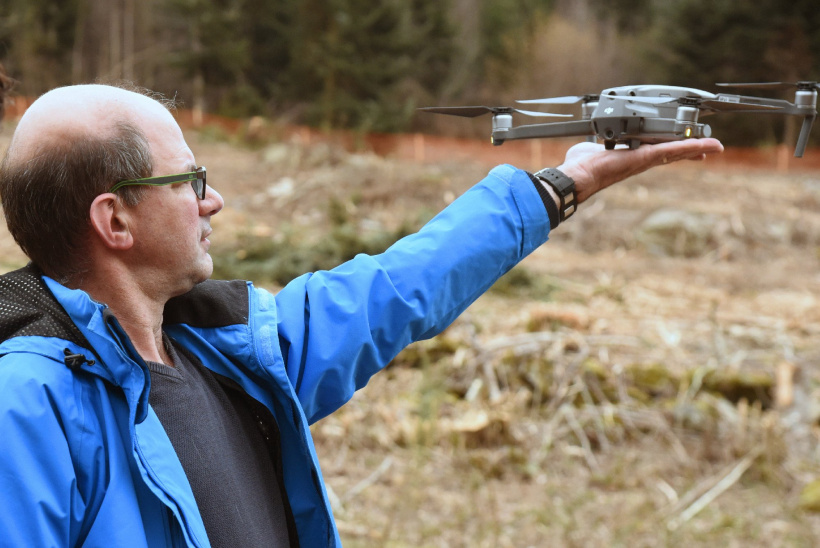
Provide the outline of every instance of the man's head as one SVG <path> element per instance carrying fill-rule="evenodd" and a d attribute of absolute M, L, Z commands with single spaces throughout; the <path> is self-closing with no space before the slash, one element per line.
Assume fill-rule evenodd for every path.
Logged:
<path fill-rule="evenodd" d="M 172 206 L 181 185 L 170 187 L 127 186 L 112 194 L 107 191 L 118 181 L 186 172 L 196 167 L 193 156 L 172 116 L 164 104 L 147 95 L 128 89 L 103 85 L 83 85 L 55 89 L 36 100 L 20 121 L 0 170 L 0 194 L 10 232 L 27 255 L 50 276 L 66 281 L 79 276 L 89 269 L 96 248 L 112 253 L 111 258 L 142 268 L 148 266 L 146 259 L 169 259 L 160 255 L 171 245 L 181 242 L 189 249 L 182 250 L 182 258 L 199 263 L 194 278 L 203 279 L 210 274 L 210 257 L 193 248 L 204 240 L 208 217 L 221 208 L 221 198 L 210 190 L 203 207 L 187 184 L 189 195 L 179 194 L 184 202 L 177 203 L 199 224 L 199 228 L 174 226 L 176 219 L 160 218 L 161 213 L 173 218 L 184 212 L 164 210 Z M 165 228 L 171 231 L 187 230 L 198 234 L 175 234 L 159 247 Z"/>

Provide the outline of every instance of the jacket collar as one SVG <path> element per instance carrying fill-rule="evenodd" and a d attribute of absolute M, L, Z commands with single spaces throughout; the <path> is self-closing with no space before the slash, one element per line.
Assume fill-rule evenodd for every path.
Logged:
<path fill-rule="evenodd" d="M 42 276 L 45 284 L 92 347 L 81 354 L 87 359 L 79 365 L 80 369 L 99 376 L 123 389 L 137 423 L 142 422 L 148 411 L 148 395 L 150 388 L 150 376 L 147 365 L 137 352 L 122 327 L 106 305 L 95 301 L 84 291 L 77 289 L 70 289 L 46 276 Z"/>

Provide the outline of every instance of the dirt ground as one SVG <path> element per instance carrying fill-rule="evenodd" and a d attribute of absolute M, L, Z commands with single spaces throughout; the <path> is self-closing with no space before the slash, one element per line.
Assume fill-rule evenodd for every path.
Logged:
<path fill-rule="evenodd" d="M 725 158 L 655 169 L 592 199 L 540 249 L 524 261 L 518 281 L 482 297 L 439 338 L 412 346 L 340 411 L 314 425 L 317 448 L 345 546 L 812 546 L 820 542 L 820 522 L 807 495 L 820 475 L 820 455 L 817 450 L 820 385 L 820 168 L 816 155 L 786 162 L 776 151 L 728 151 Z M 431 216 L 480 178 L 496 162 L 510 162 L 528 169 L 558 164 L 569 143 L 503 145 L 412 136 L 403 140 L 329 139 L 305 130 L 288 131 L 263 125 L 253 144 L 238 144 L 220 126 L 187 133 L 199 163 L 208 167 L 209 182 L 225 196 L 226 208 L 214 218 L 214 253 L 232 250 L 241 234 L 276 237 L 284 231 L 319 236 L 328 228 L 327 209 L 331 197 L 341 202 L 363 232 L 393 229 L 401 223 Z M 0 231 L 0 260 L 5 271 L 25 261 L 3 227 Z M 13 127 L 7 125 L 0 136 L 3 150 Z"/>

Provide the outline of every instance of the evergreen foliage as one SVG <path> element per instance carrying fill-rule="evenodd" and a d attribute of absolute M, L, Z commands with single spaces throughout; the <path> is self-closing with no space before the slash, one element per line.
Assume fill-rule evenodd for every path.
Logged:
<path fill-rule="evenodd" d="M 33 96 L 61 84 L 125 78 L 183 99 L 186 105 L 233 116 L 267 115 L 322 127 L 343 127 L 366 131 L 406 130 L 417 105 L 508 101 L 522 92 L 544 96 L 556 88 L 569 87 L 564 93 L 590 93 L 605 79 L 611 85 L 655 82 L 717 91 L 715 82 L 820 79 L 820 14 L 815 1 L 739 0 L 255 0 L 0 0 L 0 60 L 21 83 L 17 92 Z M 788 120 L 774 118 L 726 117 L 732 133 L 770 141 L 789 133 Z M 556 41 L 544 38 L 554 30 L 587 35 L 559 43 L 555 52 Z M 439 123 L 416 118 L 415 125 Z M 639 72 L 642 81 L 631 82 Z"/>
<path fill-rule="evenodd" d="M 752 4 L 741 0 L 677 0 L 669 3 L 659 3 L 660 21 L 654 31 L 654 42 L 662 46 L 651 50 L 652 65 L 658 67 L 658 74 L 665 83 L 740 94 L 766 94 L 758 90 L 714 89 L 717 82 L 741 82 L 794 81 L 820 78 L 820 15 L 815 2 L 801 0 L 789 3 L 772 0 L 760 0 Z M 793 119 L 778 116 L 754 117 L 738 116 L 722 116 L 712 124 L 721 127 L 721 138 L 726 142 L 749 144 L 779 141 L 778 137 L 785 132 L 784 141 L 793 141 L 796 130 Z"/>
<path fill-rule="evenodd" d="M 281 101 L 290 102 L 297 100 L 304 105 L 306 121 L 325 127 L 353 127 L 364 130 L 381 131 L 396 129 L 405 125 L 414 107 L 413 94 L 407 92 L 414 86 L 424 89 L 435 88 L 446 76 L 451 61 L 450 28 L 446 15 L 446 2 L 386 0 L 376 4 L 368 0 L 334 0 L 313 5 L 307 0 L 295 12 L 294 26 L 298 31 L 297 36 L 289 43 L 287 61 L 280 69 L 279 78 L 285 82 L 277 87 L 284 91 Z"/>

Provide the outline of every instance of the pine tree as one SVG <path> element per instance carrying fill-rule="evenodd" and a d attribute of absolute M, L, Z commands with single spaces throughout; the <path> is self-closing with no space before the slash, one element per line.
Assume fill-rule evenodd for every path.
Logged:
<path fill-rule="evenodd" d="M 303 106 L 304 117 L 308 122 L 325 127 L 345 127 L 381 131 L 398 129 L 404 126 L 412 112 L 412 96 L 420 92 L 435 93 L 444 80 L 452 58 L 452 30 L 447 15 L 447 3 L 433 0 L 384 0 L 375 4 L 369 0 L 344 0 L 284 2 L 274 8 L 252 0 L 255 13 L 267 12 L 266 28 L 280 32 L 281 42 L 265 39 L 254 42 L 254 77 L 249 79 L 260 92 L 271 91 L 279 108 Z"/>
<path fill-rule="evenodd" d="M 659 10 L 661 19 L 651 51 L 651 57 L 664 83 L 696 87 L 715 92 L 728 90 L 713 87 L 716 82 L 758 82 L 820 79 L 820 19 L 814 2 L 801 1 L 784 3 L 774 0 L 761 0 L 751 4 L 742 0 L 678 0 L 666 4 Z M 711 124 L 721 129 L 720 137 L 730 143 L 753 144 L 780 140 L 776 136 L 785 134 L 785 141 L 793 140 L 792 119 L 779 116 L 722 116 Z M 778 98 L 794 99 L 788 94 L 777 93 Z M 748 90 L 734 90 L 735 93 L 748 93 Z"/>

